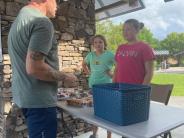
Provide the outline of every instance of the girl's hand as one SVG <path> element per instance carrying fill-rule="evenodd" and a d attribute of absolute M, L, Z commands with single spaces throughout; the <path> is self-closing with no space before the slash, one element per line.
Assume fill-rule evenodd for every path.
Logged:
<path fill-rule="evenodd" d="M 107 75 L 111 77 L 112 79 L 113 77 L 113 72 L 111 70 L 107 70 L 109 71 L 106 71 Z"/>
<path fill-rule="evenodd" d="M 88 77 L 91 73 L 89 69 L 86 73 L 87 76 L 88 74 Z"/>
<path fill-rule="evenodd" d="M 84 60 L 82 64 L 83 70 L 83 72 L 87 75 L 89 76 L 91 72 L 88 66 Z"/>

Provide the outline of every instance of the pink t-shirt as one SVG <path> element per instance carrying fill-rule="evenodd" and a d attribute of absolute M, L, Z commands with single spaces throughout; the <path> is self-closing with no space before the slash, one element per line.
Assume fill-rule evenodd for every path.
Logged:
<path fill-rule="evenodd" d="M 152 48 L 148 45 L 142 42 L 138 42 L 132 45 L 124 44 L 118 47 L 115 57 L 116 62 L 117 66 L 116 74 L 115 78 L 115 82 L 139 84 L 142 84 L 145 74 L 145 68 L 144 64 L 145 62 L 150 60 L 154 60 L 155 58 Z"/>

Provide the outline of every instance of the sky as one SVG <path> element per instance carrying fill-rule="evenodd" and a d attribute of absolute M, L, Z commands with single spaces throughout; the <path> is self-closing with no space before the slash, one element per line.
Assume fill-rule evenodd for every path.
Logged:
<path fill-rule="evenodd" d="M 164 39 L 169 33 L 173 32 L 177 32 L 179 33 L 184 32 L 184 10 L 183 12 L 184 6 L 184 0 L 176 0 L 168 2 L 164 2 L 164 0 L 141 0 L 143 1 L 146 8 L 145 9 L 130 13 L 117 17 L 111 19 L 113 22 L 119 24 L 117 23 L 123 22 L 130 18 L 134 18 L 139 20 L 139 21 L 144 23 L 145 27 L 149 28 L 153 34 L 155 38 L 159 39 L 160 40 Z"/>

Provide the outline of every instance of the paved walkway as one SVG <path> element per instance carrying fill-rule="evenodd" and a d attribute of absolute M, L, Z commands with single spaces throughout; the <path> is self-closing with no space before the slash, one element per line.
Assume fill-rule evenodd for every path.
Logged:
<path fill-rule="evenodd" d="M 175 106 L 181 108 L 183 108 L 184 110 L 184 96 L 171 96 L 169 102 L 170 107 L 171 106 Z"/>
<path fill-rule="evenodd" d="M 183 74 L 184 72 L 184 67 L 171 67 L 167 69 L 162 69 L 154 71 L 157 73 L 176 73 Z"/>
<path fill-rule="evenodd" d="M 184 109 L 184 95 L 183 97 L 181 96 L 171 96 L 170 100 L 169 101 L 169 106 L 173 106 L 178 107 Z M 184 138 L 184 126 L 180 126 L 182 127 L 177 128 L 172 131 L 172 137 L 175 138 Z"/>
<path fill-rule="evenodd" d="M 183 97 L 177 96 L 171 96 L 170 100 L 169 101 L 169 106 L 173 106 L 178 107 L 184 109 L 184 95 Z M 180 126 L 182 127 L 177 128 L 172 131 L 171 130 L 172 136 L 172 138 L 184 138 L 184 126 Z M 99 128 L 98 134 L 99 138 L 106 138 L 106 130 L 105 130 L 101 128 Z M 92 133 L 93 132 L 88 132 L 88 133 L 80 135 L 81 136 L 74 137 L 77 138 L 88 138 Z M 113 133 L 112 136 L 112 138 L 120 138 L 122 137 L 118 135 Z"/>

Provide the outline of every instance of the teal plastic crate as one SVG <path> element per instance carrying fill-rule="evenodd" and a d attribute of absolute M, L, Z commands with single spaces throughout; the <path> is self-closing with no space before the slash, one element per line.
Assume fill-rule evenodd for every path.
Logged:
<path fill-rule="evenodd" d="M 151 87 L 146 85 L 129 84 L 123 83 L 109 83 L 107 84 L 103 84 L 93 85 L 92 90 L 93 94 L 94 110 L 94 114 L 99 117 L 119 125 L 123 125 L 124 126 L 136 123 L 148 120 L 149 116 L 150 99 L 150 95 Z"/>

